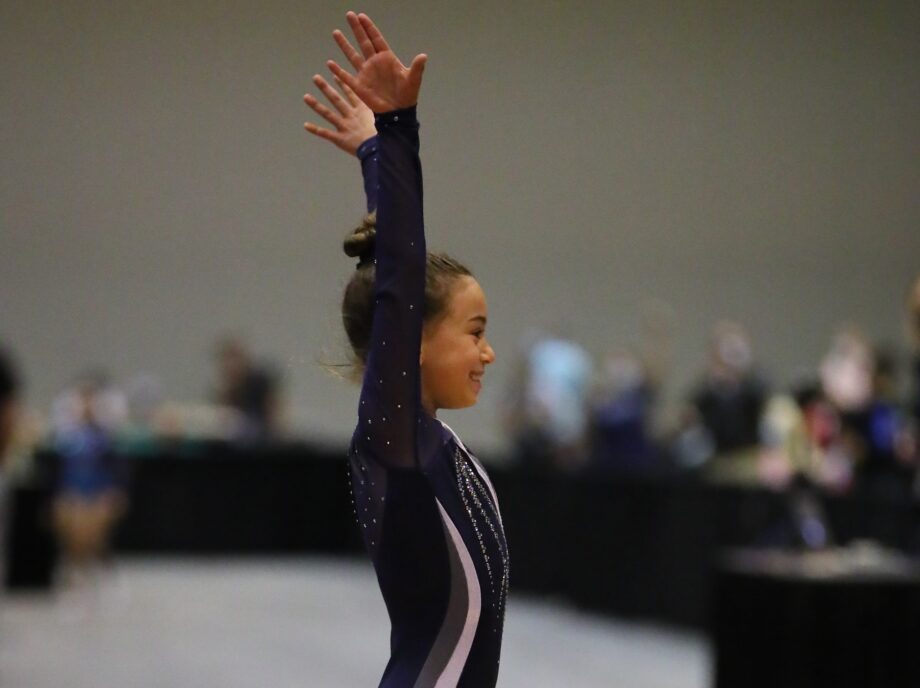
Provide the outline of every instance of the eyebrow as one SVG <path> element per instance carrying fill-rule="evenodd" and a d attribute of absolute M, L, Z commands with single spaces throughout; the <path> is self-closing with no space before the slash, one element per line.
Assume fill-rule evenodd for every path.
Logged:
<path fill-rule="evenodd" d="M 476 321 L 477 320 L 481 321 L 482 325 L 485 326 L 487 322 L 487 318 L 486 317 L 481 315 L 471 317 L 468 322 Z"/>

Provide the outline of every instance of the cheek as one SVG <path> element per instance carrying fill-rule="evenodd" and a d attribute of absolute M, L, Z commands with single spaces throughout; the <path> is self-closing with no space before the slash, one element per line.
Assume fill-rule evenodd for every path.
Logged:
<path fill-rule="evenodd" d="M 429 358 L 423 367 L 423 373 L 426 379 L 426 387 L 431 390 L 444 404 L 466 406 L 469 402 L 469 397 L 472 393 L 469 376 L 477 367 L 479 359 L 479 353 L 477 347 L 463 345 L 440 348 L 436 355 Z"/>
<path fill-rule="evenodd" d="M 451 357 L 451 364 L 457 375 L 461 375 L 465 377 L 478 368 L 481 355 L 478 347 L 471 338 L 466 338 L 469 340 L 464 340 L 455 348 Z"/>
<path fill-rule="evenodd" d="M 446 353 L 443 357 L 439 359 L 436 366 L 438 377 L 446 384 L 456 384 L 457 381 L 469 375 L 469 370 L 468 357 L 463 350 L 455 349 Z"/>

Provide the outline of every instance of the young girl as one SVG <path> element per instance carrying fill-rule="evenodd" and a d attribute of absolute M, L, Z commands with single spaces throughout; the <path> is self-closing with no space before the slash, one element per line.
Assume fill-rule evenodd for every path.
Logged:
<path fill-rule="evenodd" d="M 340 31 L 333 36 L 356 73 L 350 74 L 331 60 L 327 65 L 342 86 L 344 97 L 318 76 L 313 79 L 335 107 L 333 112 L 308 95 L 305 102 L 335 127 L 334 131 L 307 124 L 308 130 L 361 157 L 370 211 L 376 206 L 376 223 L 372 216 L 345 241 L 345 252 L 360 262 L 345 290 L 342 313 L 344 325 L 363 377 L 357 424 L 349 449 L 355 511 L 391 620 L 391 657 L 379 686 L 391 688 L 458 686 L 483 688 L 496 685 L 509 572 L 508 552 L 496 495 L 483 467 L 436 414 L 439 408 L 464 408 L 476 403 L 484 370 L 496 357 L 485 337 L 487 310 L 483 290 L 465 267 L 445 255 L 427 253 L 423 228 L 422 187 L 416 107 L 426 56 L 418 55 L 408 69 L 402 65 L 368 16 L 349 13 L 346 17 L 361 51 L 355 49 Z M 377 137 L 361 143 L 369 116 L 358 99 L 374 112 Z"/>

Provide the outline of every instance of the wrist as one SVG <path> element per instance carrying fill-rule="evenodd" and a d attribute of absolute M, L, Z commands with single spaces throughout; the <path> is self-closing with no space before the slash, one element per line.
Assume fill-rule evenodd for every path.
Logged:
<path fill-rule="evenodd" d="M 357 148 L 355 152 L 356 157 L 362 162 L 373 155 L 377 152 L 377 145 L 378 143 L 376 133 L 375 133 L 361 143 Z"/>
<path fill-rule="evenodd" d="M 408 107 L 400 108 L 380 113 L 375 113 L 375 124 L 379 133 L 384 128 L 391 126 L 410 125 L 417 125 L 417 105 L 413 105 Z"/>

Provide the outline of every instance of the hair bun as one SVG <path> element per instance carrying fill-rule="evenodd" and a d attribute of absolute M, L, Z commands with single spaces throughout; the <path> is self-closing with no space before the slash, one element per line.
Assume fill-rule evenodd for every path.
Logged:
<path fill-rule="evenodd" d="M 361 224 L 350 233 L 345 239 L 343 243 L 343 249 L 346 255 L 350 257 L 357 257 L 359 260 L 359 266 L 364 263 L 372 261 L 374 256 L 374 251 L 376 231 L 376 213 L 374 212 L 365 216 Z"/>

